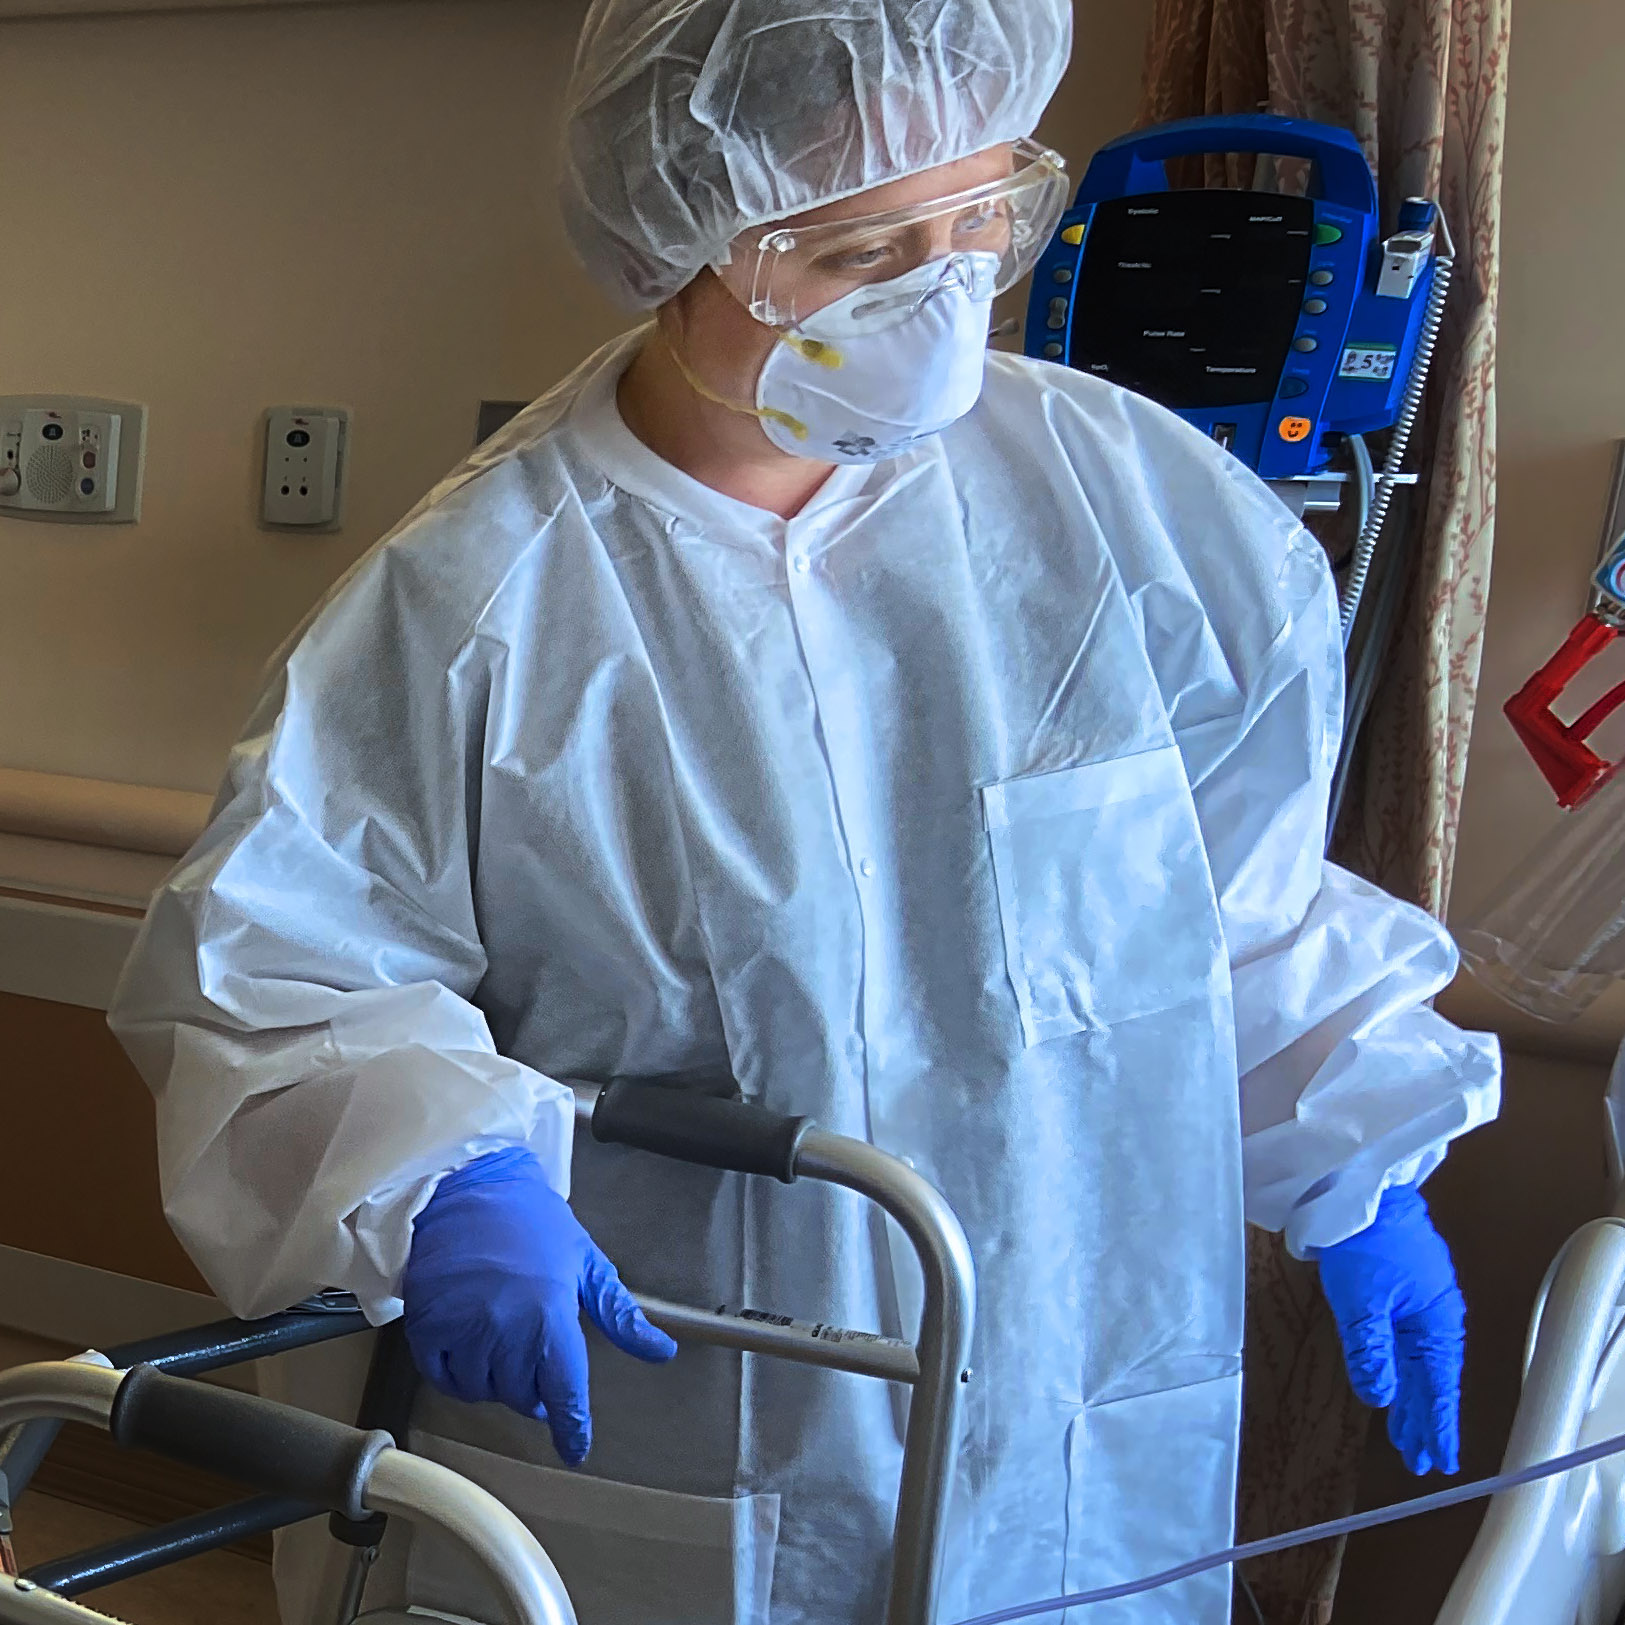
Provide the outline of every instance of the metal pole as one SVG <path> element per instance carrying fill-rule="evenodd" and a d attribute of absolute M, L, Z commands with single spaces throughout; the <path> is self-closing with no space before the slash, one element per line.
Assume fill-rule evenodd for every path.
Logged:
<path fill-rule="evenodd" d="M 60 1595 L 74 1597 L 318 1515 L 320 1507 L 290 1497 L 265 1495 L 214 1511 L 187 1518 L 70 1556 L 31 1566 L 22 1576 Z"/>
<path fill-rule="evenodd" d="M 195 1375 L 367 1330 L 366 1318 L 348 1295 L 336 1295 L 329 1301 L 313 1300 L 309 1306 L 294 1308 L 253 1322 L 227 1320 L 107 1350 L 107 1358 L 120 1370 L 147 1363 L 174 1375 Z"/>
<path fill-rule="evenodd" d="M 60 1433 L 62 1422 L 54 1417 L 44 1417 L 0 1428 L 0 1495 L 13 1504 L 26 1490 L 39 1466 Z M 74 1357 L 75 1362 L 112 1369 L 116 1363 L 96 1351 L 87 1351 Z"/>
<path fill-rule="evenodd" d="M 932 1625 L 939 1586 L 964 1384 L 970 1379 L 969 1361 L 974 1323 L 975 1273 L 969 1245 L 956 1215 L 937 1189 L 898 1160 L 864 1142 L 814 1129 L 805 1136 L 796 1172 L 850 1189 L 881 1206 L 901 1227 L 914 1247 L 923 1273 L 924 1297 L 917 1349 L 919 1373 L 910 1405 L 894 1534 L 893 1566 L 886 1616 L 887 1625 Z"/>
<path fill-rule="evenodd" d="M 125 1373 L 94 1365 L 66 1361 L 23 1365 L 0 1373 L 0 1429 L 39 1418 L 51 1418 L 80 1423 L 103 1430 L 107 1428 L 112 1405 Z"/>
<path fill-rule="evenodd" d="M 864 1142 L 811 1127 L 800 1138 L 793 1174 L 844 1187 L 877 1204 L 898 1223 L 915 1249 L 925 1286 L 920 1328 L 912 1365 L 886 1350 L 889 1340 L 830 1342 L 809 1353 L 806 1333 L 782 1339 L 769 1324 L 653 1301 L 649 1308 L 670 1333 L 702 1337 L 708 1342 L 907 1383 L 914 1387 L 905 1436 L 886 1625 L 932 1625 L 939 1587 L 964 1384 L 968 1382 L 975 1299 L 974 1263 L 961 1224 L 942 1194 L 900 1160 Z M 570 1080 L 577 1123 L 590 1129 L 602 1089 L 598 1085 Z"/>
<path fill-rule="evenodd" d="M 388 1447 L 378 1455 L 361 1496 L 368 1512 L 401 1515 L 414 1523 L 434 1523 L 488 1569 L 514 1625 L 576 1625 L 574 1613 L 555 1568 L 525 1526 L 497 1500 L 448 1468 Z M 64 1362 L 27 1365 L 0 1373 L 0 1428 L 46 1415 L 107 1429 L 116 1396 L 127 1373 L 88 1365 Z M 98 1618 L 28 1581 L 7 1581 L 0 1589 L 0 1620 Z"/>
<path fill-rule="evenodd" d="M 337 1625 L 353 1625 L 360 1611 L 368 1579 L 379 1554 L 378 1547 L 357 1547 L 352 1550 L 336 1612 Z"/>
<path fill-rule="evenodd" d="M 499 1591 L 510 1619 L 521 1625 L 578 1625 L 568 1594 L 550 1559 L 524 1524 L 500 1502 L 447 1468 L 402 1451 L 385 1449 L 378 1458 L 362 1497 L 370 1510 L 401 1516 L 418 1525 L 432 1522 L 458 1543 L 483 1569 Z"/>
<path fill-rule="evenodd" d="M 919 1359 L 913 1344 L 847 1329 L 796 1322 L 787 1325 L 719 1311 L 710 1311 L 639 1295 L 636 1299 L 650 1321 L 675 1338 L 772 1356 L 789 1361 L 912 1385 L 919 1379 Z"/>
<path fill-rule="evenodd" d="M 125 1369 L 147 1363 L 176 1374 L 197 1374 L 367 1329 L 365 1318 L 346 1294 L 328 1294 L 309 1301 L 306 1305 L 254 1322 L 227 1320 L 147 1339 L 108 1351 L 105 1355 L 93 1351 L 76 1357 L 82 1361 L 105 1362 L 110 1368 Z M 23 1493 L 60 1430 L 59 1420 L 43 1419 L 8 1429 L 0 1426 L 0 1471 L 6 1472 L 13 1501 Z"/>

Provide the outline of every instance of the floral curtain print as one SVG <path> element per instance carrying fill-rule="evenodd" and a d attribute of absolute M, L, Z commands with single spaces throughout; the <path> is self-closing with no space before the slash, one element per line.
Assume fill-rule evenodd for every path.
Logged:
<path fill-rule="evenodd" d="M 1141 122 L 1259 109 L 1342 125 L 1359 135 L 1376 171 L 1389 229 L 1399 200 L 1416 195 L 1440 199 L 1457 249 L 1454 279 L 1412 460 L 1425 471 L 1425 496 L 1412 510 L 1407 591 L 1391 657 L 1369 713 L 1338 829 L 1335 853 L 1347 865 L 1442 917 L 1448 901 L 1487 607 L 1495 496 L 1495 347 L 1501 178 L 1511 0 L 1155 0 Z M 1352 1505 L 1367 1417 L 1347 1389 L 1334 1329 L 1321 1303 L 1312 1268 L 1292 1261 L 1274 1237 L 1250 1237 L 1247 1416 L 1243 1445 L 1241 1520 L 1243 1539 L 1334 1516 Z M 1341 1551 L 1322 1547 L 1282 1555 L 1247 1575 L 1269 1625 L 1322 1625 L 1330 1619 Z M 1223 159 L 1206 161 L 1206 185 L 1250 184 Z"/>

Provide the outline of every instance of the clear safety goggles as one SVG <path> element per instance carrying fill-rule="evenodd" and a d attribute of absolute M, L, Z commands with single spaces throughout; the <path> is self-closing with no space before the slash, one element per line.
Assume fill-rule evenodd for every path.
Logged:
<path fill-rule="evenodd" d="M 950 259 L 977 267 L 977 294 L 991 298 L 1027 275 L 1054 232 L 1066 204 L 1066 166 L 1058 154 L 1027 139 L 1012 144 L 1012 174 L 934 201 L 852 219 L 773 229 L 742 251 L 738 243 L 724 278 L 743 296 L 752 315 L 769 326 L 785 330 L 864 287 L 895 281 L 926 265 Z M 900 299 L 882 320 L 904 320 L 919 301 Z"/>

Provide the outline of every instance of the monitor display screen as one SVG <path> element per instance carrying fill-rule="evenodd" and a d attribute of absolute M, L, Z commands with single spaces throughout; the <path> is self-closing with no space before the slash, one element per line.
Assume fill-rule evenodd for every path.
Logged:
<path fill-rule="evenodd" d="M 1268 402 L 1276 392 L 1304 301 L 1315 224 L 1312 200 L 1250 191 L 1190 190 L 1113 199 L 1097 207 L 1086 237 L 1074 303 L 1069 361 L 1073 367 L 1142 393 L 1171 408 L 1209 408 Z"/>

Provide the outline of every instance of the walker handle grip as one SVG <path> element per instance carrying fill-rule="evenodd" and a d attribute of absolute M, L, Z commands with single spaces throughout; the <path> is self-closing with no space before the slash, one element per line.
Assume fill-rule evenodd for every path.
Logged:
<path fill-rule="evenodd" d="M 597 1142 L 629 1146 L 704 1167 L 772 1177 L 793 1184 L 801 1141 L 812 1125 L 808 1118 L 788 1116 L 737 1100 L 706 1096 L 658 1084 L 619 1079 L 604 1087 L 591 1116 L 591 1131 Z"/>
<path fill-rule="evenodd" d="M 395 1442 L 385 1431 L 366 1432 L 259 1397 L 163 1373 L 151 1365 L 137 1365 L 126 1375 L 115 1396 L 108 1429 L 119 1446 L 147 1449 L 270 1493 L 294 1497 L 359 1520 L 369 1516 L 363 1495 L 378 1455 Z"/>

